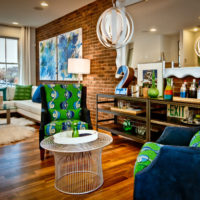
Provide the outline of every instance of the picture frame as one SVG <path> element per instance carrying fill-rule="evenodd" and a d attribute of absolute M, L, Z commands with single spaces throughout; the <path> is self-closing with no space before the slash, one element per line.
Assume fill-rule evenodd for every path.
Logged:
<path fill-rule="evenodd" d="M 159 96 L 163 96 L 163 70 L 165 66 L 165 62 L 158 62 L 154 63 L 150 63 L 138 64 L 138 76 L 137 83 L 139 86 L 143 86 L 143 83 L 149 83 L 151 86 L 152 80 L 152 75 L 153 71 L 155 71 L 156 81 L 156 85 L 159 91 Z"/>
<path fill-rule="evenodd" d="M 78 74 L 72 74 L 68 73 L 68 59 L 71 58 L 82 58 L 82 28 L 78 28 L 69 32 L 64 33 L 56 36 L 39 42 L 39 79 L 42 81 L 79 81 Z M 83 80 L 83 76 L 81 75 L 80 74 L 80 78 L 81 82 Z"/>
<path fill-rule="evenodd" d="M 56 45 L 57 47 L 56 37 L 53 37 L 46 40 L 40 41 L 39 44 L 39 63 L 40 67 L 39 70 L 39 74 L 40 80 L 44 81 L 45 80 L 53 81 L 57 80 L 57 54 Z"/>
<path fill-rule="evenodd" d="M 82 58 L 82 28 L 78 28 L 78 29 L 58 35 L 57 38 L 57 45 L 58 57 L 57 61 L 58 73 L 58 81 L 77 81 L 78 79 L 78 74 L 72 74 L 68 73 L 68 59 L 71 58 Z M 80 78 L 82 81 L 82 74 Z"/>

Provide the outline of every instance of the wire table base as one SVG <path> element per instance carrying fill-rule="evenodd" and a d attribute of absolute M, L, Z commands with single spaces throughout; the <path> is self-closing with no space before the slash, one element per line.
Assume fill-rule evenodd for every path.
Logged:
<path fill-rule="evenodd" d="M 60 191 L 69 194 L 83 194 L 91 192 L 99 188 L 103 183 L 103 176 L 101 158 L 101 149 L 97 149 L 99 150 L 88 151 L 90 152 L 74 153 L 54 153 L 55 161 L 55 187 Z"/>
<path fill-rule="evenodd" d="M 41 147 L 50 151 L 54 152 L 55 166 L 55 188 L 61 192 L 68 194 L 84 194 L 95 191 L 97 189 L 102 186 L 103 182 L 102 160 L 101 158 L 102 150 L 105 146 L 109 145 L 112 141 L 112 137 L 106 134 L 98 133 L 98 139 L 94 141 L 88 143 L 73 145 L 66 145 L 54 143 L 53 135 L 44 139 L 41 143 Z"/>

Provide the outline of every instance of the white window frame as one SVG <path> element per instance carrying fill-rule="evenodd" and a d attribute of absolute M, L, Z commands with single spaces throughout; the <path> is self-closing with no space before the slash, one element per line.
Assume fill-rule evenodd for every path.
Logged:
<path fill-rule="evenodd" d="M 5 62 L 0 62 L 0 64 L 4 64 L 6 67 L 6 76 L 7 74 L 7 65 L 11 64 L 16 65 L 18 65 L 18 82 L 19 80 L 20 72 L 20 68 L 19 53 L 20 53 L 19 50 L 19 38 L 11 37 L 4 36 L 0 36 L 0 38 L 6 39 L 5 40 Z M 18 50 L 17 48 L 18 53 L 17 51 L 18 54 L 17 63 L 14 63 L 6 62 L 7 58 L 7 50 L 6 52 L 7 48 L 6 41 L 8 39 L 18 40 L 17 41 Z M 7 81 L 7 76 L 6 79 L 6 83 L 2 85 L 16 85 L 13 83 L 11 83 Z"/>

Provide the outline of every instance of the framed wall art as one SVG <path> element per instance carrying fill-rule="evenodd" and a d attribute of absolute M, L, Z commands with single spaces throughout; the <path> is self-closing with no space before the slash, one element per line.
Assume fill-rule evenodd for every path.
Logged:
<path fill-rule="evenodd" d="M 78 80 L 78 75 L 76 74 L 69 74 L 68 71 L 68 59 L 71 58 L 82 58 L 82 28 L 81 28 L 65 33 L 58 36 L 57 41 L 58 39 L 58 80 L 60 81 L 64 81 L 66 80 L 71 81 L 69 80 L 74 81 Z"/>
<path fill-rule="evenodd" d="M 39 45 L 39 54 L 40 74 L 40 80 L 49 80 L 54 81 L 52 80 L 57 80 L 57 61 L 56 44 L 56 37 L 54 37 L 40 42 Z"/>
<path fill-rule="evenodd" d="M 163 70 L 165 63 L 166 62 L 160 62 L 156 63 L 152 63 L 138 64 L 138 77 L 137 82 L 139 86 L 143 86 L 143 83 L 148 83 L 150 86 L 152 83 L 152 75 L 153 71 L 155 71 L 156 83 L 156 85 L 159 91 L 159 96 L 163 96 Z"/>

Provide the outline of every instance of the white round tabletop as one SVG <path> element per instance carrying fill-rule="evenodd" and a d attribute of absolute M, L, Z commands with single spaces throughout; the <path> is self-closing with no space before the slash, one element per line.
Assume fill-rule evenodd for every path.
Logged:
<path fill-rule="evenodd" d="M 98 132 L 98 139 L 94 141 L 86 143 L 80 144 L 69 144 L 71 145 L 65 144 L 58 144 L 54 142 L 54 137 L 52 136 L 48 137 L 41 141 L 40 146 L 41 144 L 41 147 L 47 150 L 55 152 L 68 153 L 76 153 L 90 151 L 102 148 L 110 144 L 113 140 L 111 136 L 103 133 Z"/>

